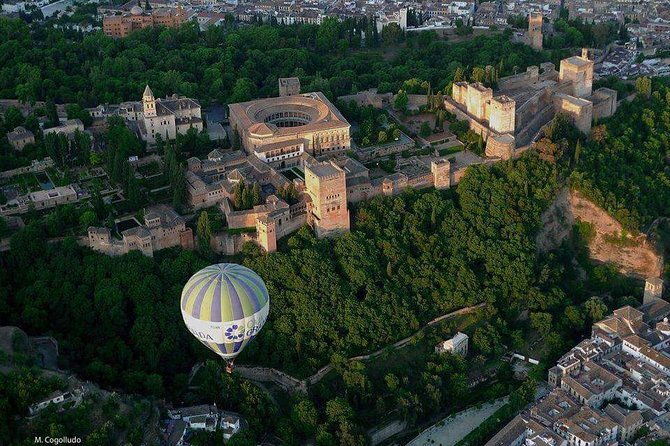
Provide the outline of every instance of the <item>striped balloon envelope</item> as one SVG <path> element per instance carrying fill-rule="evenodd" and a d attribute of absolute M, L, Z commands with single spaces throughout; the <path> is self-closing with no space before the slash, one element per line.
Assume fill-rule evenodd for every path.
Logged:
<path fill-rule="evenodd" d="M 237 264 L 224 263 L 208 266 L 194 274 L 184 286 L 181 297 L 181 310 L 183 319 L 190 332 L 203 344 L 227 361 L 230 368 L 234 359 L 259 332 L 267 319 L 269 311 L 269 294 L 263 281 L 253 270 Z"/>

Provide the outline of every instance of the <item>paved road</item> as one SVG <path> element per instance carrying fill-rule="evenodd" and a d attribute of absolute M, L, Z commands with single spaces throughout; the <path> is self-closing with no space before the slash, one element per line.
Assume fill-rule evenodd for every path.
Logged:
<path fill-rule="evenodd" d="M 504 397 L 485 404 L 479 408 L 476 407 L 468 409 L 451 416 L 437 423 L 424 431 L 418 436 L 407 444 L 407 446 L 453 446 L 457 443 L 492 415 L 508 401 L 508 397 Z"/>

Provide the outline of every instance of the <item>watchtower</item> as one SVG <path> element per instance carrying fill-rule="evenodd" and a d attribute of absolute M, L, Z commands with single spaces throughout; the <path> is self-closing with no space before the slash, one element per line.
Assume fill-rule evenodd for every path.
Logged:
<path fill-rule="evenodd" d="M 543 47 L 543 17 L 542 13 L 538 12 L 532 12 L 529 17 L 529 26 L 528 33 L 531 47 L 537 50 L 541 50 Z"/>
<path fill-rule="evenodd" d="M 321 238 L 349 231 L 350 226 L 349 213 L 347 206 L 346 176 L 344 170 L 332 162 L 319 162 L 305 166 L 305 186 L 311 201 L 308 205 L 308 220 L 315 230 L 317 237 Z"/>
<path fill-rule="evenodd" d="M 490 110 L 489 127 L 494 131 L 500 133 L 509 133 L 513 134 L 515 129 L 515 100 L 505 95 L 501 95 L 492 99 L 489 104 Z"/>

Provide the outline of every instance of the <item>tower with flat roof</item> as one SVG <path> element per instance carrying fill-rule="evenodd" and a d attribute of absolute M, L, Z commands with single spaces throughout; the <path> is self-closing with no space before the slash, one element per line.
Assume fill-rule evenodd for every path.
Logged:
<path fill-rule="evenodd" d="M 528 32 L 531 48 L 538 50 L 542 50 L 543 46 L 543 17 L 542 13 L 538 12 L 532 12 L 529 17 L 529 27 Z"/>
<path fill-rule="evenodd" d="M 310 199 L 308 206 L 308 220 L 315 230 L 317 237 L 322 238 L 340 234 L 350 230 L 350 221 L 347 203 L 346 176 L 344 170 L 331 161 L 310 164 L 305 166 L 305 186 Z"/>

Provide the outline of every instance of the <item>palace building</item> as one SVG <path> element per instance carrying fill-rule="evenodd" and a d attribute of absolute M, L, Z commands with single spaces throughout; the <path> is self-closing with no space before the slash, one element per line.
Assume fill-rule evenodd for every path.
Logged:
<path fill-rule="evenodd" d="M 152 90 L 147 85 L 143 94 L 141 119 L 138 119 L 138 129 L 141 138 L 150 144 L 155 144 L 157 135 L 161 135 L 164 140 L 175 139 L 177 134 L 184 134 L 192 127 L 199 132 L 203 130 L 203 124 L 200 104 L 195 100 L 174 95 L 163 99 L 154 97 Z"/>
<path fill-rule="evenodd" d="M 290 167 L 305 153 L 315 157 L 338 154 L 350 150 L 350 125 L 332 103 L 320 92 L 296 94 L 295 82 L 289 82 L 285 79 L 279 79 L 280 90 L 285 96 L 257 100 L 229 105 L 231 127 L 239 135 L 242 147 L 249 154 L 253 154 L 261 160 L 270 163 L 279 170 Z"/>

